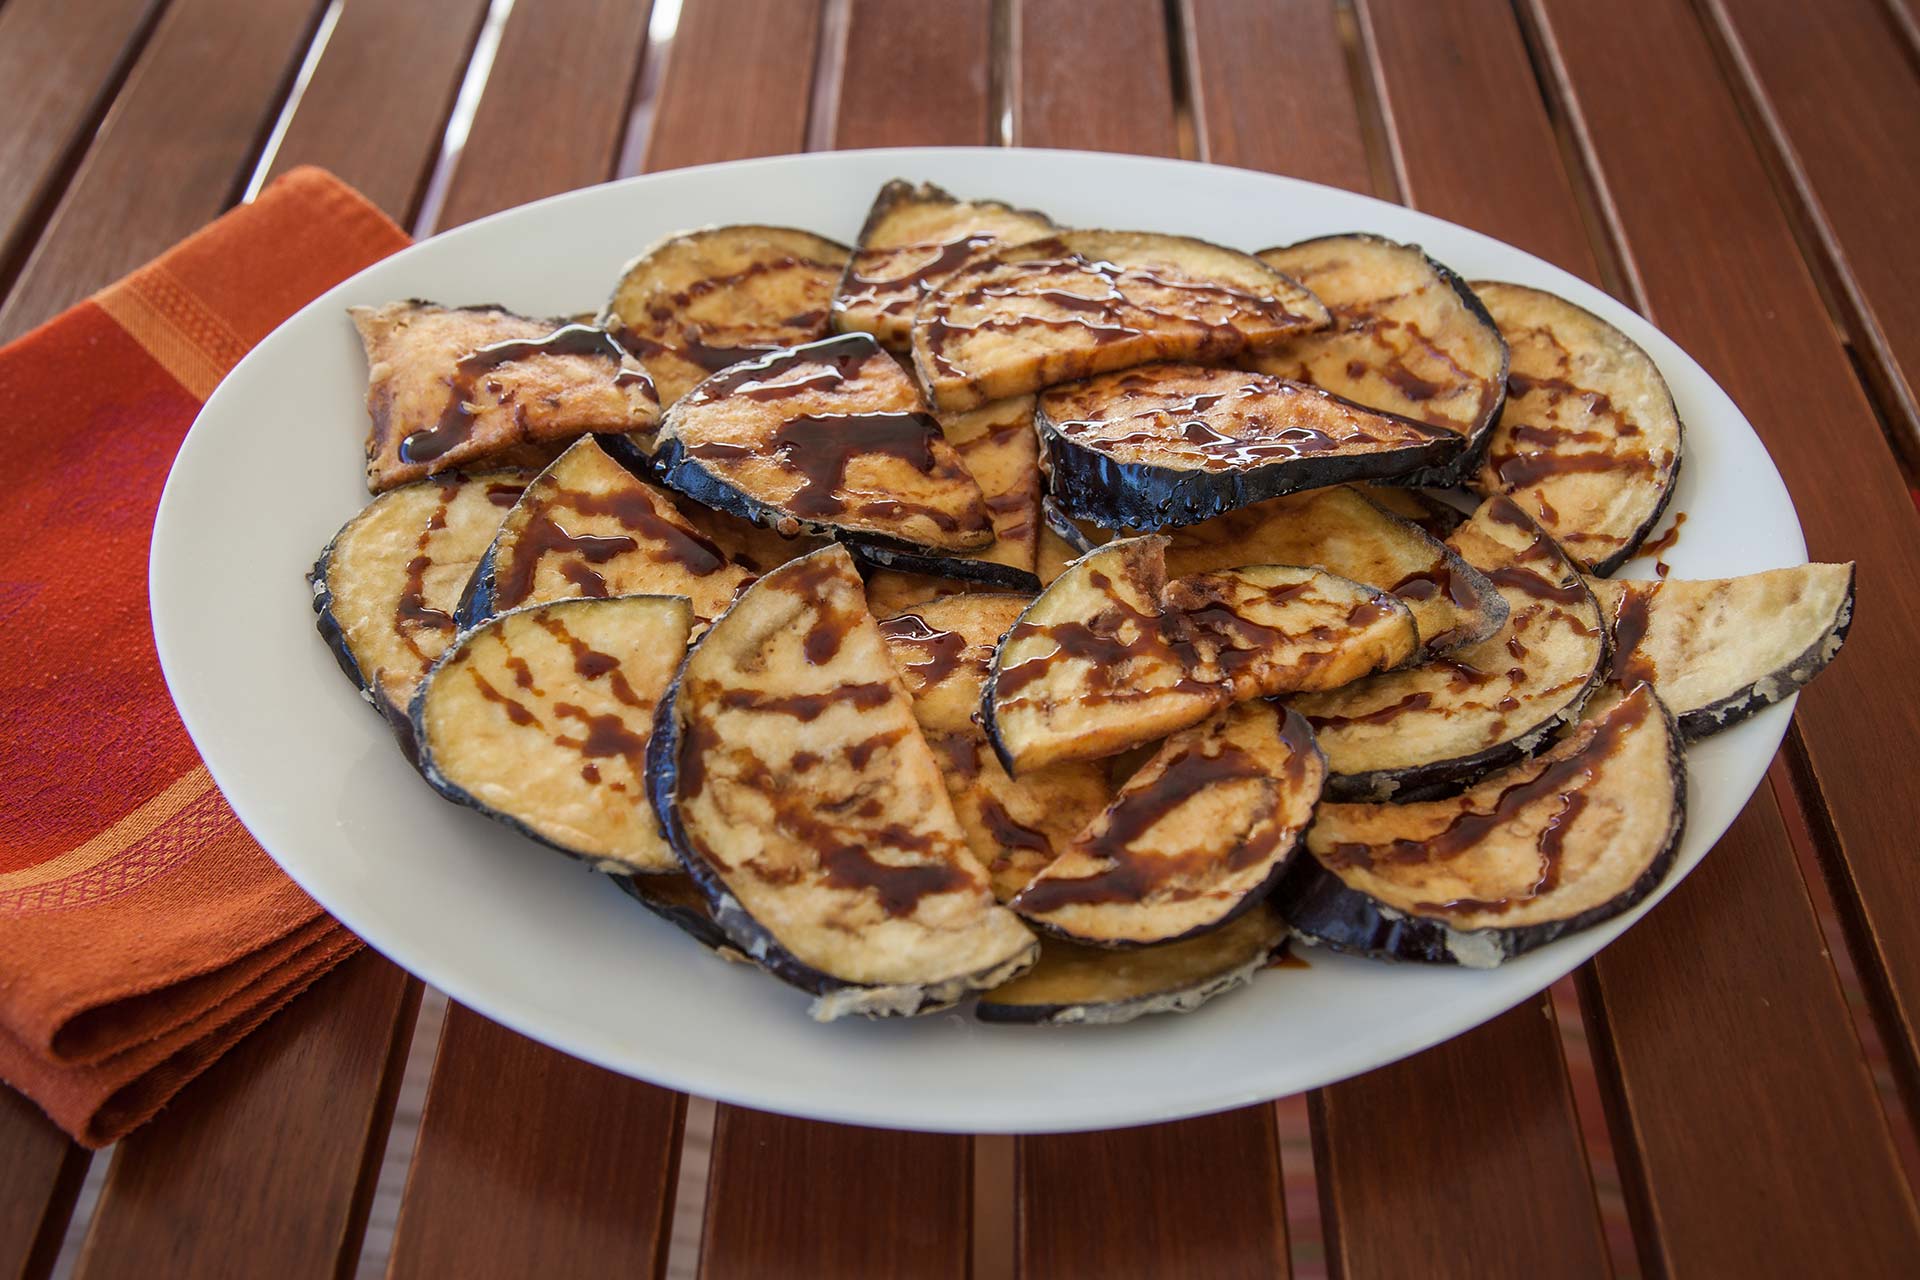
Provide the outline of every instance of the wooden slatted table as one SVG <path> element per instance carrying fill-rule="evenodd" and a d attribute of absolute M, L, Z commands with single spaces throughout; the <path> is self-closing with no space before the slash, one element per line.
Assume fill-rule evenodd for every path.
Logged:
<path fill-rule="evenodd" d="M 1179 155 L 1300 176 L 1408 203 L 1508 240 L 1601 284 L 1657 320 L 1741 401 L 1787 477 L 1816 557 L 1859 559 L 1863 606 L 1844 660 L 1804 697 L 1780 762 L 1715 853 L 1672 898 L 1568 985 L 1446 1045 L 1310 1098 L 1311 1156 L 1288 1103 L 1143 1129 L 1011 1141 L 862 1131 L 720 1107 L 699 1143 L 708 1183 L 677 1197 L 688 1100 L 569 1060 L 454 1006 L 443 1023 L 388 1264 L 392 1276 L 636 1275 L 667 1270 L 676 1213 L 698 1212 L 697 1256 L 671 1260 L 704 1276 L 1840 1275 L 1910 1275 L 1920 1251 L 1912 1109 L 1920 1105 L 1920 781 L 1920 701 L 1911 697 L 1912 636 L 1920 633 L 1920 525 L 1909 466 L 1920 460 L 1920 254 L 1907 232 L 1920 175 L 1920 28 L 1909 0 L 1614 0 L 597 0 L 0 0 L 0 340 L 16 335 L 146 259 L 292 164 L 326 164 L 420 234 L 623 173 L 822 147 L 1005 143 Z M 88 1161 L 18 1098 L 0 1095 L 0 1276 L 345 1276 L 355 1270 L 421 1001 L 419 984 L 370 953 L 326 979 L 117 1148 L 83 1230 L 69 1226 Z"/>

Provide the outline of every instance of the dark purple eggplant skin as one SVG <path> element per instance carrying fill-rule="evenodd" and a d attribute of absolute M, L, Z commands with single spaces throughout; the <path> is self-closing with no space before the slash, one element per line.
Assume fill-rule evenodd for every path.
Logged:
<path fill-rule="evenodd" d="M 1438 964 L 1457 964 L 1447 945 L 1447 923 L 1391 910 L 1369 895 L 1349 887 L 1309 852 L 1297 857 L 1273 893 L 1272 903 L 1298 935 L 1333 950 L 1383 960 Z M 1680 733 L 1670 712 L 1660 703 L 1669 731 L 1669 763 L 1674 785 L 1674 807 L 1666 842 L 1629 888 L 1608 901 L 1572 917 L 1523 927 L 1474 931 L 1492 941 L 1504 962 L 1628 911 L 1654 891 L 1670 872 L 1684 834 L 1687 806 L 1687 774 Z"/>
<path fill-rule="evenodd" d="M 970 557 L 947 555 L 924 548 L 906 549 L 876 543 L 848 541 L 847 546 L 858 562 L 868 566 L 945 578 L 1006 590 L 1038 593 L 1043 587 L 1035 573 L 1015 566 Z"/>
<path fill-rule="evenodd" d="M 729 955 L 739 955 L 733 943 L 717 928 L 710 917 L 691 910 L 675 907 L 650 899 L 642 894 L 636 884 L 639 877 L 609 873 L 609 878 L 626 894 L 655 916 L 672 924 L 708 950 Z"/>
<path fill-rule="evenodd" d="M 1414 487 L 1453 488 L 1465 486 L 1478 469 L 1490 444 L 1494 428 L 1502 414 L 1506 397 L 1510 357 L 1505 341 L 1488 310 L 1464 279 L 1444 264 L 1421 252 L 1429 267 L 1448 284 L 1470 313 L 1500 340 L 1502 355 L 1495 400 L 1475 431 L 1467 435 L 1463 450 L 1449 461 L 1401 476 L 1385 479 L 1384 483 Z M 1364 233 L 1339 233 L 1321 237 L 1312 237 L 1284 247 L 1291 248 L 1321 240 L 1363 238 L 1394 244 L 1386 238 Z M 1418 245 L 1401 245 L 1417 250 Z"/>
<path fill-rule="evenodd" d="M 595 433 L 595 440 L 608 455 L 638 478 L 652 482 L 658 481 L 652 454 L 641 446 L 632 434 Z"/>
<path fill-rule="evenodd" d="M 862 989 L 861 984 L 847 982 L 809 966 L 787 951 L 768 929 L 746 912 L 689 836 L 681 819 L 677 796 L 680 777 L 679 758 L 684 739 L 677 724 L 677 709 L 687 669 L 699 646 L 713 636 L 746 593 L 742 593 L 690 649 L 656 709 L 655 725 L 647 750 L 648 793 L 666 841 L 708 903 L 714 926 L 728 944 L 789 985 L 816 996 L 840 990 Z"/>
<path fill-rule="evenodd" d="M 1086 554 L 1098 546 L 1061 508 L 1049 493 L 1041 498 L 1041 514 L 1044 525 L 1078 554 Z"/>
<path fill-rule="evenodd" d="M 410 717 L 405 710 L 392 704 L 362 671 L 333 612 L 333 597 L 327 580 L 337 536 L 323 550 L 306 577 L 311 587 L 316 629 L 341 669 L 392 730 L 403 753 L 410 762 L 417 761 L 417 746 Z"/>
<path fill-rule="evenodd" d="M 1678 718 L 1680 734 L 1690 742 L 1710 736 L 1733 726 L 1804 688 L 1830 663 L 1832 657 L 1822 656 L 1830 643 L 1836 645 L 1834 657 L 1848 636 L 1854 615 L 1856 569 L 1850 577 L 1841 621 L 1822 635 L 1792 662 L 1762 680 L 1719 701 L 1681 714 Z M 1761 697 L 1757 690 L 1763 684 L 1779 685 L 1780 691 L 1772 698 Z"/>
<path fill-rule="evenodd" d="M 1299 491 L 1355 481 L 1398 479 L 1417 469 L 1428 470 L 1445 465 L 1462 448 L 1458 437 L 1446 435 L 1416 446 L 1384 453 L 1341 456 L 1311 456 L 1261 467 L 1219 471 L 1177 469 L 1136 462 L 1122 462 L 1072 441 L 1037 407 L 1034 420 L 1047 454 L 1051 495 L 1066 515 L 1110 528 L 1158 529 L 1198 523 L 1235 509 Z"/>
<path fill-rule="evenodd" d="M 495 566 L 497 553 L 506 532 L 504 520 L 502 526 L 475 567 L 455 607 L 454 618 L 459 631 L 464 632 L 485 622 L 496 613 Z"/>

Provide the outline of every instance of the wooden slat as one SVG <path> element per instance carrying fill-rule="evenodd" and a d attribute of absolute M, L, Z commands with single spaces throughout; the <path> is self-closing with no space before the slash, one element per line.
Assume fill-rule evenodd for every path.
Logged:
<path fill-rule="evenodd" d="M 1783 474 L 1816 559 L 1857 559 L 1862 599 L 1844 653 L 1801 698 L 1794 723 L 1831 823 L 1826 852 L 1859 964 L 1879 1002 L 1885 1035 L 1911 1097 L 1920 1096 L 1915 1047 L 1920 1008 L 1920 885 L 1908 849 L 1920 816 L 1920 780 L 1894 763 L 1920 756 L 1920 705 L 1893 693 L 1911 686 L 1912 639 L 1920 625 L 1920 519 L 1862 389 L 1857 382 L 1697 16 L 1684 0 L 1634 0 L 1600 13 L 1572 3 L 1532 6 L 1549 59 L 1570 82 L 1572 115 L 1605 186 L 1604 207 L 1631 258 L 1651 316 L 1720 379 L 1747 413 Z M 1657 144 L 1643 126 L 1647 118 L 1687 121 Z"/>
<path fill-rule="evenodd" d="M 959 1280 L 968 1274 L 972 1187 L 968 1138 L 853 1128 L 721 1106 L 716 1121 L 700 1267 L 701 1280 L 747 1280 L 858 1275 Z"/>
<path fill-rule="evenodd" d="M 673 41 L 647 146 L 646 168 L 653 170 L 804 150 L 812 91 L 812 73 L 821 32 L 819 0 L 703 0 L 685 5 Z"/>
<path fill-rule="evenodd" d="M 1707 0 L 1703 7 L 1729 51 L 1752 116 L 1765 128 L 1821 252 L 1820 265 L 1837 287 L 1855 344 L 1894 413 L 1909 463 L 1920 463 L 1920 255 L 1911 250 L 1909 212 L 1920 201 L 1920 174 L 1911 163 L 1891 162 L 1890 148 L 1913 155 L 1920 140 L 1920 81 L 1914 57 L 1882 0 L 1829 0 L 1816 12 L 1787 0 Z"/>
<path fill-rule="evenodd" d="M 1017 1259 L 1022 1274 L 1035 1277 L 1122 1275 L 1191 1276 L 1286 1275 L 1289 1268 L 1278 1144 L 1273 1108 L 1261 1106 L 1184 1122 L 1092 1134 L 1027 1136 L 1016 1139 Z M 1171 155 L 1177 150 L 1165 10 L 1151 3 L 1070 4 L 1049 0 L 1021 0 L 1015 19 L 1017 48 L 1010 90 L 1016 102 L 1014 138 L 1024 145 L 1077 147 Z"/>
<path fill-rule="evenodd" d="M 664 1261 L 684 1101 L 682 1096 L 600 1069 L 513 1034 L 457 1004 L 449 1006 L 396 1232 L 388 1276 L 405 1277 L 630 1277 L 656 1274 Z"/>
<path fill-rule="evenodd" d="M 627 123 L 627 109 L 639 72 L 650 5 L 629 0 L 544 0 L 537 4 L 518 4 L 509 16 L 466 142 L 450 181 L 437 226 L 445 228 L 559 192 L 606 180 L 612 173 Z"/>
<path fill-rule="evenodd" d="M 1189 1121 L 1113 1131 L 1021 1138 L 1017 1145 L 1018 1257 L 1022 1275 L 1039 1278 L 1139 1276 L 1225 1280 L 1286 1276 L 1289 1268 L 1278 1139 L 1272 1107 L 1257 1106 Z"/>
<path fill-rule="evenodd" d="M 838 149 L 903 145 L 980 145 L 990 139 L 991 0 L 945 0 L 939 5 L 916 6 L 906 15 L 894 0 L 852 0 L 845 56 L 832 139 Z"/>
<path fill-rule="evenodd" d="M 1266 170 L 1373 195 L 1361 118 L 1333 3 L 1321 0 L 1182 0 L 1186 60 L 1201 159 L 1216 163 Z"/>
<path fill-rule="evenodd" d="M 1543 1001 L 1533 1001 L 1437 1049 L 1323 1091 L 1314 1098 L 1315 1134 L 1328 1255 L 1351 1277 L 1396 1274 L 1410 1258 L 1430 1259 L 1448 1238 L 1489 1242 L 1474 1257 L 1493 1274 L 1522 1274 L 1529 1263 L 1569 1275 L 1606 1273 L 1607 1256 L 1556 1029 Z M 1234 7 L 1196 2 L 1188 21 L 1191 38 L 1190 78 L 1197 99 L 1239 104 L 1256 98 L 1301 121 L 1300 126 L 1249 133 L 1244 126 L 1203 109 L 1199 120 L 1202 155 L 1217 159 L 1220 148 L 1234 148 L 1237 164 L 1305 175 L 1366 192 L 1371 183 L 1345 54 L 1328 0 L 1302 0 L 1287 5 L 1269 30 L 1226 11 Z M 1447 1150 L 1448 1183 L 1463 1193 L 1435 1196 L 1427 1163 L 1406 1156 L 1424 1147 Z M 1277 49 L 1252 37 L 1285 43 L 1288 74 L 1269 75 Z M 1510 1232 L 1515 1217 L 1553 1225 L 1553 1232 Z M 1431 1139 L 1381 1139 L 1388 1125 Z M 1472 1141 L 1460 1141 L 1453 1125 L 1472 1129 Z M 1395 84 L 1381 86 L 1382 97 L 1394 102 Z"/>
<path fill-rule="evenodd" d="M 1314 1095 L 1315 1152 L 1327 1249 L 1345 1277 L 1404 1276 L 1410 1266 L 1479 1277 L 1608 1276 L 1611 1270 L 1583 1149 L 1569 1127 L 1574 1108 L 1550 1003 L 1541 995 L 1479 1029 L 1415 1056 Z"/>
<path fill-rule="evenodd" d="M 270 179 L 298 164 L 316 164 L 332 170 L 405 226 L 410 225 L 431 169 L 422 161 L 435 156 L 487 7 L 486 0 L 353 0 L 345 5 L 270 166 Z"/>
<path fill-rule="evenodd" d="M 350 959 L 210 1068 L 152 1121 L 119 1143 L 75 1274 L 81 1280 L 143 1275 L 210 1277 L 329 1276 L 349 1267 L 358 1250 L 419 995 L 418 985 L 370 951 Z"/>
<path fill-rule="evenodd" d="M 36 1280 L 49 1270 L 87 1167 L 89 1158 L 47 1120 L 32 1102 L 0 1085 L 0 1276 L 8 1280 Z"/>
<path fill-rule="evenodd" d="M 702 1278 L 864 1275 L 958 1277 L 967 1273 L 971 1232 L 971 1142 L 966 1138 L 863 1129 L 785 1118 L 723 1105 L 717 1108 L 700 1265 Z M 653 169 L 803 148 L 807 105 L 815 96 L 811 5 L 781 5 L 785 35 L 741 41 L 727 35 L 742 24 L 772 22 L 769 6 L 728 3 L 689 5 L 673 43 L 647 157 Z M 828 135 L 839 145 L 884 146 L 986 140 L 988 5 L 965 3 L 948 6 L 856 5 L 848 38 L 839 110 Z M 927 103 L 915 103 L 923 85 L 931 87 Z"/>
<path fill-rule="evenodd" d="M 1179 154 L 1165 11 L 1159 0 L 1107 0 L 1095 5 L 1076 0 L 1012 0 L 1015 65 L 1012 70 L 1013 140 L 1020 145 L 1113 151 L 1170 156 Z"/>
<path fill-rule="evenodd" d="M 7 86 L 8 109 L 0 118 L 0 170 L 8 179 L 0 188 L 0 272 L 23 248 L 36 216 L 68 168 L 118 84 L 127 61 L 138 48 L 154 10 L 154 0 L 106 0 L 82 7 L 65 0 L 16 0 L 0 8 L 0 83 Z"/>
<path fill-rule="evenodd" d="M 1597 958 L 1582 991 L 1611 1098 L 1610 1115 L 1643 1253 L 1654 1258 L 1698 1233 L 1697 1214 L 1658 1210 L 1680 1188 L 1715 1189 L 1714 1213 L 1760 1242 L 1790 1231 L 1828 1232 L 1828 1204 L 1855 1196 L 1855 1179 L 1873 1182 L 1881 1198 L 1898 1182 L 1871 1090 L 1772 793 L 1764 788 L 1706 862 L 1661 910 Z M 1370 47 L 1396 107 L 1393 129 L 1408 192 L 1423 207 L 1514 242 L 1592 279 L 1598 270 L 1574 191 L 1530 73 L 1527 50 L 1509 6 L 1499 0 L 1447 0 L 1424 6 L 1365 5 Z M 1752 1015 L 1756 1008 L 1778 1008 L 1823 1030 L 1781 1038 Z M 1727 938 L 1765 936 L 1769 965 L 1755 965 L 1748 947 L 1726 945 Z M 1662 1027 L 1642 1012 L 1649 1005 L 1685 1011 Z M 1762 1206 L 1789 1202 L 1798 1205 L 1791 1228 Z M 1824 1187 L 1800 1188 L 1802 1168 L 1825 1169 Z M 1478 157 L 1503 156 L 1492 186 Z M 1675 182 L 1672 162 L 1642 181 Z M 1850 1175 L 1839 1164 L 1857 1145 L 1861 1160 Z M 1682 118 L 1641 103 L 1642 118 Z M 1631 98 L 1635 90 L 1614 81 L 1605 91 Z M 1729 287 L 1751 269 L 1725 267 Z M 1823 1044 L 1807 1054 L 1798 1047 L 1817 1035 Z"/>
<path fill-rule="evenodd" d="M 1833 972 L 1818 960 L 1821 940 L 1812 916 L 1798 903 L 1785 903 L 1731 854 L 1791 869 L 1795 861 L 1768 793 L 1761 792 L 1721 846 L 1647 922 L 1612 945 L 1583 978 L 1592 1042 L 1603 1055 L 1601 1080 L 1616 1093 L 1610 1109 L 1632 1141 L 1615 1145 L 1638 1163 L 1625 1170 L 1645 1271 L 1676 1276 L 1877 1274 L 1891 1258 L 1916 1256 L 1920 1227 Z M 1736 936 L 1766 939 L 1764 946 L 1726 944 Z"/>
<path fill-rule="evenodd" d="M 0 341 L 7 341 L 139 265 L 215 216 L 234 198 L 305 48 L 316 17 L 318 0 L 178 0 L 163 14 L 0 311 Z"/>

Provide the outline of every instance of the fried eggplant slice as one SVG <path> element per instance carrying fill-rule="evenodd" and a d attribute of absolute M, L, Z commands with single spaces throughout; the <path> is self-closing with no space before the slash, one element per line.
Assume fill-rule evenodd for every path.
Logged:
<path fill-rule="evenodd" d="M 1300 337 L 1278 350 L 1248 361 L 1249 366 L 1281 377 L 1310 382 L 1356 403 L 1453 433 L 1462 445 L 1452 457 L 1405 480 L 1446 488 L 1471 475 L 1484 451 L 1503 398 L 1508 355 L 1505 342 L 1482 302 L 1455 274 L 1414 247 L 1360 232 L 1319 238 L 1260 253 L 1261 260 L 1297 278 L 1320 297 L 1334 317 L 1329 330 Z"/>
<path fill-rule="evenodd" d="M 677 864 L 672 872 L 636 875 L 615 875 L 611 877 L 621 890 L 638 902 L 654 915 L 676 927 L 720 958 L 739 963 L 753 963 L 737 949 L 715 923 L 706 899 Z"/>
<path fill-rule="evenodd" d="M 1307 853 L 1296 859 L 1274 895 L 1274 903 L 1299 935 L 1326 946 L 1385 959 L 1490 967 L 1629 910 L 1655 889 L 1672 865 L 1684 827 L 1686 772 L 1678 730 L 1651 688 L 1643 683 L 1626 694 L 1607 689 L 1573 731 L 1549 752 L 1503 771 L 1452 799 L 1404 804 L 1322 804 L 1306 839 Z"/>
<path fill-rule="evenodd" d="M 597 327 L 528 318 L 492 306 L 453 308 L 418 300 L 349 309 L 370 365 L 367 402 L 371 425 L 366 444 L 368 486 L 374 493 L 483 460 L 490 461 L 520 447 L 567 441 L 589 432 L 651 431 L 660 419 L 659 399 L 646 373 L 610 335 Z"/>
<path fill-rule="evenodd" d="M 851 251 L 844 245 L 804 231 L 773 226 L 739 225 L 703 229 L 670 236 L 650 248 L 626 267 L 599 321 L 643 364 L 652 377 L 662 408 L 671 406 L 709 375 L 735 363 L 821 338 L 828 332 L 829 309 Z"/>
<path fill-rule="evenodd" d="M 1504 410 L 1473 484 L 1483 493 L 1505 493 L 1524 509 L 1590 573 L 1606 575 L 1629 559 L 1658 522 L 1674 491 L 1682 458 L 1683 430 L 1670 390 L 1652 359 L 1619 329 L 1554 294 L 1514 284 L 1481 282 L 1474 285 L 1512 351 Z"/>
<path fill-rule="evenodd" d="M 987 873 L 971 855 L 940 775 L 845 549 L 836 546 L 796 559 L 757 581 L 693 648 L 661 709 L 650 758 L 652 794 L 669 841 L 708 902 L 718 926 L 738 948 L 780 978 L 815 995 L 814 1017 L 908 1015 L 948 1006 L 975 990 L 997 986 L 1032 963 L 1038 943 L 1013 914 L 993 899 Z"/>
<path fill-rule="evenodd" d="M 1418 667 L 1376 675 L 1330 692 L 1302 695 L 1288 701 L 1311 721 L 1332 771 L 1328 792 L 1333 798 L 1379 800 L 1440 794 L 1541 749 L 1562 725 L 1574 719 L 1606 673 L 1606 638 L 1598 605 L 1573 564 L 1513 502 L 1501 497 L 1489 499 L 1448 541 L 1452 549 L 1488 575 L 1509 605 L 1506 621 L 1492 636 Z"/>
<path fill-rule="evenodd" d="M 463 588 L 533 473 L 522 471 L 492 471 L 470 475 L 452 474 L 388 490 L 373 500 L 334 536 L 309 574 L 317 628 L 364 697 L 408 738 L 407 708 L 417 686 L 457 634 L 454 612 Z"/>
<path fill-rule="evenodd" d="M 1507 603 L 1488 579 L 1449 548 L 1410 523 L 1388 513 L 1357 490 L 1341 486 L 1274 499 L 1199 524 L 1169 531 L 1168 571 L 1176 576 L 1252 564 L 1312 565 L 1396 595 L 1409 605 L 1420 633 L 1422 655 L 1429 656 L 1485 639 L 1506 622 Z"/>
<path fill-rule="evenodd" d="M 732 563 L 756 576 L 768 572 L 782 564 L 821 548 L 827 540 L 807 535 L 789 536 L 736 516 L 715 510 L 682 494 L 663 489 L 680 515 L 704 537 L 718 547 Z"/>
<path fill-rule="evenodd" d="M 779 352 L 734 366 L 704 381 L 669 410 L 656 443 L 655 459 L 662 482 L 707 505 L 788 533 L 837 534 L 859 542 L 949 552 L 979 551 L 991 545 L 995 535 L 983 492 L 926 408 L 909 375 L 866 334 L 848 334 Z"/>
<path fill-rule="evenodd" d="M 679 513 L 668 493 L 640 479 L 612 459 L 592 438 L 583 438 L 529 484 L 476 567 L 456 613 L 462 628 L 475 626 L 490 616 L 527 605 L 568 598 L 639 594 L 680 595 L 690 599 L 698 628 L 718 616 L 752 575 Z"/>
<path fill-rule="evenodd" d="M 1046 215 L 987 200 L 962 200 L 931 183 L 912 184 L 896 178 L 883 186 L 874 201 L 832 305 L 832 326 L 839 332 L 870 332 L 889 350 L 903 354 L 909 351 L 912 319 L 921 298 L 984 249 L 998 242 L 1018 243 L 1048 235 L 1058 228 Z"/>
<path fill-rule="evenodd" d="M 1382 482 L 1357 486 L 1367 499 L 1389 512 L 1417 526 L 1434 538 L 1443 540 L 1464 522 L 1466 513 L 1426 491 Z"/>
<path fill-rule="evenodd" d="M 1222 927 L 1186 941 L 1125 950 L 1091 947 L 1052 938 L 1042 939 L 1040 957 L 1033 968 L 1003 986 L 982 995 L 975 1009 L 980 1021 L 1042 1025 L 1102 1025 L 1123 1023 L 1148 1014 L 1190 1012 L 1213 998 L 1247 984 L 1284 948 L 1289 930 L 1278 914 L 1265 905 L 1248 911 Z"/>
<path fill-rule="evenodd" d="M 1303 718 L 1266 700 L 1237 703 L 1201 725 L 1177 732 L 1130 778 L 1106 810 L 1012 900 L 1012 908 L 1043 933 L 1098 947 L 1133 947 L 1183 940 L 1220 927 L 1263 900 L 1299 846 L 1321 795 L 1327 767 Z"/>
<path fill-rule="evenodd" d="M 1100 812 L 1111 796 L 1102 762 L 1066 762 L 1026 772 L 1017 780 L 1006 774 L 975 718 L 998 639 L 1012 627 L 1032 598 L 1020 595 L 976 593 L 946 596 L 880 622 L 880 629 L 913 700 L 915 716 L 934 754 L 970 848 L 989 874 L 997 900 L 1007 901 L 1065 849 L 1068 841 Z"/>
<path fill-rule="evenodd" d="M 875 544 L 854 548 L 861 558 L 880 565 L 1017 590 L 1037 591 L 1041 585 L 1035 573 L 1041 482 L 1038 441 L 1033 430 L 1033 397 L 1025 396 L 995 402 L 974 411 L 934 415 L 945 437 L 982 491 L 993 530 L 993 541 L 981 551 L 966 553 L 931 553 L 922 549 L 907 550 Z"/>
<path fill-rule="evenodd" d="M 1727 579 L 1644 581 L 1589 579 L 1611 630 L 1614 680 L 1648 680 L 1676 717 L 1683 735 L 1690 739 L 1709 736 L 1802 689 L 1832 661 L 1843 645 L 1853 614 L 1854 566 L 1850 564 L 1807 564 Z"/>
<path fill-rule="evenodd" d="M 1148 536 L 1114 541 L 1076 560 L 1029 606 L 998 647 L 982 698 L 982 722 L 998 756 L 1013 777 L 1062 761 L 1099 759 L 1163 737 L 1205 720 L 1227 700 L 1225 687 L 1195 676 L 1197 657 L 1178 617 L 1164 614 L 1159 600 L 1165 585 L 1165 537 Z"/>
<path fill-rule="evenodd" d="M 1197 240 L 1148 232 L 1074 231 L 985 251 L 924 297 L 915 315 L 912 333 L 913 363 L 936 408 L 964 409 L 1060 383 L 1156 360 L 1215 361 L 1270 350 L 1297 334 L 1326 326 L 1330 317 L 1321 302 L 1297 282 L 1248 255 Z"/>
<path fill-rule="evenodd" d="M 1336 689 L 1368 675 L 1397 667 L 1412 659 L 1419 650 L 1418 629 L 1406 603 L 1390 593 L 1318 569 L 1296 566 L 1266 565 L 1214 571 L 1173 579 L 1163 591 L 1163 605 L 1184 618 L 1202 673 L 1225 684 L 1235 700 Z"/>
<path fill-rule="evenodd" d="M 1069 516 L 1110 527 L 1160 528 L 1192 524 L 1269 498 L 1343 482 L 1400 475 L 1436 465 L 1460 450 L 1460 438 L 1447 431 L 1368 410 L 1314 386 L 1236 369 L 1155 363 L 1052 388 L 1040 395 L 1036 420 L 1046 450 L 1052 497 Z"/>
<path fill-rule="evenodd" d="M 927 602 L 948 596 L 971 593 L 977 589 L 975 584 L 913 572 L 881 569 L 866 574 L 866 591 L 869 609 L 877 618 L 894 616 L 911 610 Z"/>
<path fill-rule="evenodd" d="M 608 872 L 650 874 L 677 869 L 648 801 L 646 753 L 657 705 L 673 677 L 691 631 L 693 616 L 686 599 L 669 595 L 559 601 L 512 611 L 462 635 L 424 680 L 410 708 L 420 772 L 444 796 Z"/>

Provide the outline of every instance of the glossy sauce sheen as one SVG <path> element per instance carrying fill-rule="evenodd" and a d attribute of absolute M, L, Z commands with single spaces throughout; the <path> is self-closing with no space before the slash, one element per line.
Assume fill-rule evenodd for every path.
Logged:
<path fill-rule="evenodd" d="M 1055 644 L 1053 653 L 1027 659 L 998 673 L 995 699 L 1009 702 L 1054 670 L 1063 659 L 1079 659 L 1091 665 L 1089 676 L 1092 686 L 1080 699 L 1089 703 L 1126 699 L 1133 692 L 1123 685 L 1127 662 L 1142 658 L 1161 658 L 1191 671 L 1198 660 L 1191 643 L 1170 635 L 1166 618 L 1137 610 L 1110 594 L 1110 605 L 1088 622 L 1070 621 L 1042 625 L 1021 620 L 1002 642 L 1009 647 L 1041 636 Z M 1174 687 L 1187 691 L 1201 691 L 1214 687 L 1191 677 L 1181 679 Z M 1097 571 L 1089 580 L 1093 588 L 1111 593 L 1112 581 Z M 1129 640 L 1120 634 L 1129 622 L 1134 624 L 1135 635 Z"/>
<path fill-rule="evenodd" d="M 448 379 L 449 400 L 436 425 L 413 432 L 402 440 L 399 450 L 400 461 L 411 463 L 431 462 L 469 439 L 476 419 L 467 406 L 477 392 L 477 381 L 482 374 L 507 364 L 540 355 L 600 356 L 610 358 L 618 366 L 628 356 L 617 340 L 603 330 L 587 325 L 569 324 L 540 339 L 514 339 L 481 347 L 459 358 L 454 375 Z M 623 368 L 618 376 L 632 379 L 645 376 Z"/>
<path fill-rule="evenodd" d="M 826 320 L 825 312 L 808 312 L 782 318 L 777 325 L 783 331 L 778 340 L 730 344 L 709 343 L 709 334 L 699 324 L 682 318 L 680 313 L 697 299 L 746 284 L 769 273 L 799 270 L 839 274 L 839 268 L 807 258 L 786 255 L 753 261 L 737 272 L 698 280 L 692 286 L 651 302 L 648 317 L 660 332 L 677 328 L 677 334 L 657 337 L 642 333 L 629 322 L 615 330 L 618 341 L 637 356 L 653 359 L 663 355 L 677 356 L 714 374 L 742 361 L 756 359 L 785 345 L 796 331 L 803 334 L 817 330 Z"/>

